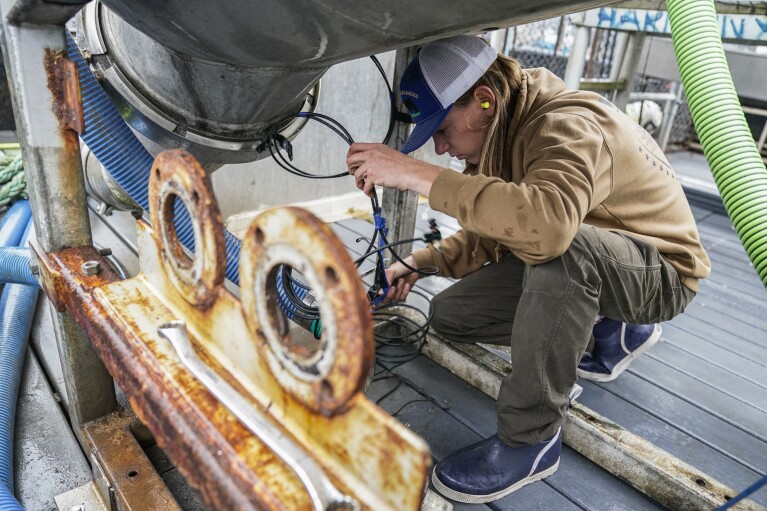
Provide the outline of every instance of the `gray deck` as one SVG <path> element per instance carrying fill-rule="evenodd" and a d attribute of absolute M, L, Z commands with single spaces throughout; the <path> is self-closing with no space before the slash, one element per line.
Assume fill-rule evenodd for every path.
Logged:
<path fill-rule="evenodd" d="M 767 472 L 767 293 L 754 271 L 730 223 L 715 204 L 691 199 L 699 231 L 713 263 L 712 275 L 703 281 L 697 297 L 682 315 L 663 325 L 662 341 L 637 361 L 616 381 L 602 385 L 579 380 L 585 391 L 579 400 L 588 407 L 644 438 L 739 492 Z M 422 355 L 387 372 L 382 367 L 369 391 L 370 397 L 427 440 L 436 462 L 456 449 L 495 433 L 495 402 Z M 550 509 L 629 510 L 660 509 L 654 502 L 572 450 L 565 447 L 559 471 L 553 476 L 487 506 L 456 506 L 456 509 Z M 362 220 L 347 220 L 333 226 L 354 257 L 362 248 L 354 239 L 372 233 L 372 225 Z M 420 290 L 431 296 L 451 283 L 448 279 L 434 277 L 420 281 Z M 698 155 L 680 154 L 690 165 L 679 172 L 698 173 L 700 181 L 711 177 L 701 173 Z M 455 221 L 435 212 L 427 213 L 437 219 L 444 235 L 457 227 Z M 753 500 L 767 507 L 767 489 L 754 494 Z M 426 220 L 419 218 L 417 230 L 426 233 Z"/>

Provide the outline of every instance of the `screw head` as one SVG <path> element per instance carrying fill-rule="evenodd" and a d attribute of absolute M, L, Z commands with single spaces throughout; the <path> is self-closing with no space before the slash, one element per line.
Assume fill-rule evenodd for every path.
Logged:
<path fill-rule="evenodd" d="M 90 276 L 98 274 L 101 270 L 100 262 L 96 261 L 86 261 L 81 265 L 81 269 L 85 274 Z"/>
<path fill-rule="evenodd" d="M 83 505 L 75 505 L 71 507 L 70 506 L 69 511 L 85 511 L 85 506 Z"/>

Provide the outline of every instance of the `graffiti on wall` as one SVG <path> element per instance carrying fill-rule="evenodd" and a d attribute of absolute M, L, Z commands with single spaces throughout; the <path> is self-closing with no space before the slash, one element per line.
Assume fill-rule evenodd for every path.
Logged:
<path fill-rule="evenodd" d="M 631 31 L 638 31 L 661 34 L 670 34 L 671 30 L 667 11 L 615 8 L 598 8 L 586 12 L 583 25 L 592 27 L 616 30 Z M 751 41 L 762 41 L 767 43 L 767 17 L 754 15 L 717 14 L 722 38 L 726 40 Z"/>

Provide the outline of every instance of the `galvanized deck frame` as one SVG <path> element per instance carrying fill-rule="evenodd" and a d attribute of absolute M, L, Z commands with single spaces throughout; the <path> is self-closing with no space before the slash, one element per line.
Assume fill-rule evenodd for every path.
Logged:
<path fill-rule="evenodd" d="M 58 312 L 68 311 L 85 331 L 143 423 L 207 504 L 216 509 L 318 509 L 293 463 L 271 450 L 267 440 L 247 428 L 238 411 L 224 405 L 190 370 L 158 330 L 182 318 L 198 356 L 248 402 L 249 409 L 281 430 L 282 442 L 292 441 L 303 450 L 303 463 L 318 463 L 339 490 L 355 499 L 360 510 L 415 510 L 420 507 L 431 458 L 427 445 L 403 425 L 368 401 L 361 392 L 372 362 L 372 325 L 368 306 L 352 260 L 330 228 L 302 209 L 290 208 L 268 211 L 255 220 L 241 249 L 242 302 L 224 288 L 223 227 L 209 179 L 198 163 L 184 151 L 165 151 L 155 160 L 150 185 L 150 213 L 155 229 L 138 219 L 140 274 L 121 281 L 93 247 L 71 248 L 47 253 L 34 244 L 43 288 Z M 326 333 L 317 345 L 295 347 L 295 340 L 280 321 L 267 278 L 279 264 L 290 264 L 307 277 L 317 297 Z M 170 222 L 175 200 L 182 200 L 193 220 L 198 252 L 185 254 Z M 98 272 L 82 270 L 86 262 L 98 263 Z M 112 486 L 131 481 L 111 479 Z M 123 472 L 105 469 L 103 474 L 119 474 Z"/>

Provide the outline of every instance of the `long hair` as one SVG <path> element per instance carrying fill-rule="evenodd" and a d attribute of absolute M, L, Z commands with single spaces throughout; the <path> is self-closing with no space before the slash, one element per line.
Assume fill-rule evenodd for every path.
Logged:
<path fill-rule="evenodd" d="M 464 173 L 471 175 L 482 174 L 493 177 L 502 177 L 509 172 L 504 169 L 504 154 L 506 150 L 507 136 L 509 122 L 516 106 L 517 98 L 522 82 L 522 74 L 521 67 L 517 61 L 500 53 L 496 59 L 482 77 L 465 93 L 454 104 L 463 108 L 471 101 L 472 95 L 476 87 L 484 85 L 492 90 L 496 99 L 496 106 L 493 116 L 488 125 L 478 164 L 467 164 Z"/>

